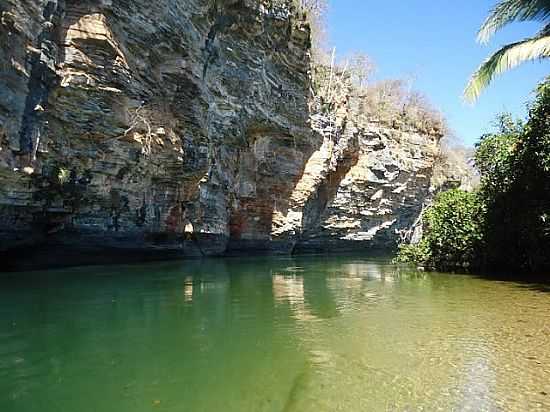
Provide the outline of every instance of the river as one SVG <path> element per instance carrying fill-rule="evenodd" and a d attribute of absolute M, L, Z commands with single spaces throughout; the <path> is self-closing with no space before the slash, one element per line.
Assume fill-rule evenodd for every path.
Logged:
<path fill-rule="evenodd" d="M 550 410 L 550 288 L 543 285 L 489 280 L 477 276 L 422 272 L 390 264 L 387 260 L 352 257 L 302 257 L 293 258 L 235 258 L 79 268 L 1 275 L 0 280 L 0 412 L 174 411 L 211 412 L 307 411 L 519 411 Z"/>

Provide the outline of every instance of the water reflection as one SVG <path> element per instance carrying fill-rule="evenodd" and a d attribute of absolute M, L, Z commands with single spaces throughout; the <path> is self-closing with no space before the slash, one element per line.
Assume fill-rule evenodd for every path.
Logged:
<path fill-rule="evenodd" d="M 290 303 L 292 305 L 298 305 L 303 306 L 304 302 L 304 281 L 302 276 L 278 274 L 272 275 L 273 293 L 275 301 L 279 303 L 286 302 Z"/>
<path fill-rule="evenodd" d="M 224 259 L 101 268 L 83 268 L 44 273 L 14 275 L 0 279 L 0 411 L 115 410 L 119 411 L 180 410 L 207 411 L 275 411 L 454 410 L 550 410 L 550 295 L 541 287 L 528 288 L 514 283 L 488 281 L 467 276 L 422 273 L 376 261 L 356 258 L 320 258 Z"/>
<path fill-rule="evenodd" d="M 193 284 L 193 279 L 191 276 L 187 276 L 185 280 L 184 287 L 184 298 L 185 302 L 192 302 L 193 298 L 194 285 Z"/>

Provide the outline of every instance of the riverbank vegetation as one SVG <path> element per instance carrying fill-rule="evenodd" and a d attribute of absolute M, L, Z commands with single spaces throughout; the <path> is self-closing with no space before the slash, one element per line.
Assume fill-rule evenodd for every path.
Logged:
<path fill-rule="evenodd" d="M 546 80 L 538 87 L 536 99 L 531 105 L 526 122 L 515 121 L 508 115 L 501 115 L 498 119 L 496 132 L 482 136 L 476 146 L 475 165 L 481 176 L 480 188 L 470 193 L 456 189 L 442 193 L 436 197 L 434 204 L 425 212 L 423 222 L 423 238 L 418 244 L 401 246 L 398 261 L 411 262 L 441 269 L 465 268 L 518 270 L 532 272 L 550 269 L 550 81 Z"/>

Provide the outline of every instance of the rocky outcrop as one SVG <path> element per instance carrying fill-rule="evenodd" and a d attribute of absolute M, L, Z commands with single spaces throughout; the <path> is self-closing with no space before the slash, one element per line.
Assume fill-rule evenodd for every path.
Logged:
<path fill-rule="evenodd" d="M 366 128 L 357 130 L 355 146 L 324 178 L 314 195 L 306 203 L 304 212 L 306 219 L 298 250 L 318 250 L 325 251 L 361 249 L 365 247 L 388 250 L 393 250 L 404 233 L 414 222 L 420 213 L 425 199 L 431 196 L 430 187 L 431 169 L 437 149 L 437 138 L 412 132 L 404 132 L 375 125 L 371 125 Z"/>
<path fill-rule="evenodd" d="M 56 0 L 3 0 L 0 7 L 0 249 L 13 261 L 42 249 L 49 257 L 54 250 L 68 260 L 71 251 L 82 252 L 96 262 L 97 256 L 122 255 L 122 250 L 157 255 L 193 256 L 251 252 L 289 252 L 315 249 L 388 247 L 396 244 L 399 232 L 413 222 L 427 193 L 438 136 L 394 129 L 343 116 L 335 133 L 322 115 L 310 113 L 309 28 L 302 15 L 294 11 L 290 0 Z"/>
<path fill-rule="evenodd" d="M 397 121 L 390 125 L 375 123 L 361 108 L 363 96 L 353 93 L 353 88 L 345 87 L 334 100 L 340 102 L 329 112 L 313 114 L 312 130 L 323 136 L 323 145 L 310 157 L 294 199 L 298 201 L 299 240 L 295 246 L 295 252 L 324 252 L 373 249 L 392 251 L 407 233 L 421 213 L 423 206 L 433 193 L 432 177 L 434 164 L 439 155 L 441 133 L 437 131 L 421 132 Z"/>

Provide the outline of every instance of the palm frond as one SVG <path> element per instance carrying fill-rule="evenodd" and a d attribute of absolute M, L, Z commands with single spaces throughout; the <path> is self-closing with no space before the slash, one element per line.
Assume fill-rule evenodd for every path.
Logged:
<path fill-rule="evenodd" d="M 486 59 L 472 76 L 464 92 L 465 99 L 471 102 L 475 101 L 495 76 L 513 68 L 524 62 L 550 57 L 550 35 L 547 34 L 550 29 L 549 24 L 536 36 L 505 46 Z"/>
<path fill-rule="evenodd" d="M 481 43 L 485 43 L 499 30 L 504 26 L 514 21 L 525 21 L 530 20 L 545 21 L 550 19 L 550 0 L 502 0 L 491 12 L 488 18 L 486 19 L 478 33 L 477 40 Z"/>

